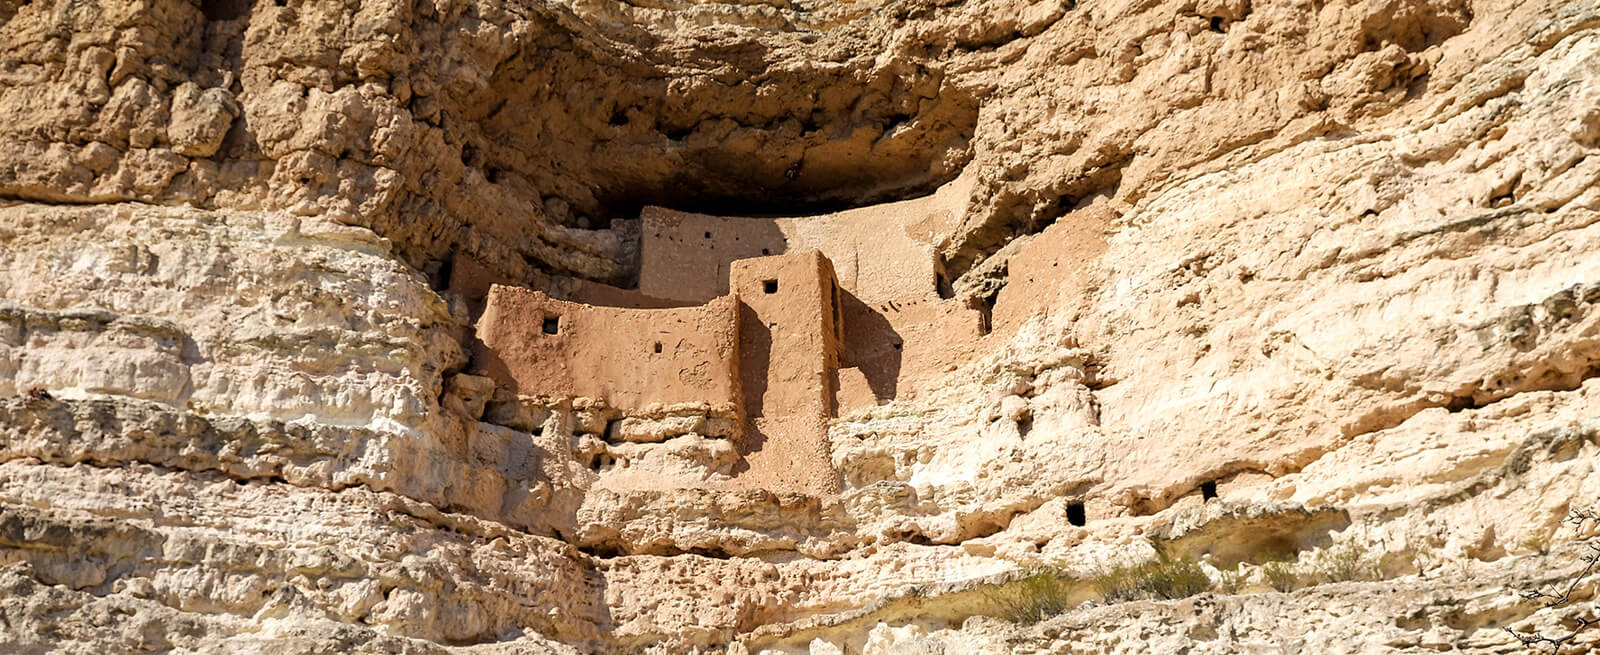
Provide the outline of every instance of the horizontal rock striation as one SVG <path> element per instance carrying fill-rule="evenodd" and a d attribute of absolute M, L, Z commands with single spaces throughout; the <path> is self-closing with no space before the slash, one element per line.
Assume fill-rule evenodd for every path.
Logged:
<path fill-rule="evenodd" d="M 1557 634 L 1591 607 L 1592 584 L 1555 609 L 1518 595 L 1579 575 L 1595 526 L 1564 521 L 1600 496 L 1600 10 L 1593 2 L 1424 0 L 1073 2 L 509 2 L 0 0 L 0 625 L 0 651 L 506 653 L 1512 652 L 1521 646 L 1503 627 Z M 734 216 L 784 216 L 772 244 L 831 243 L 824 213 L 850 209 L 849 281 L 899 291 L 874 268 L 873 244 L 911 243 L 926 301 L 896 318 L 960 314 L 963 339 L 886 328 L 861 380 L 852 404 L 825 408 L 812 488 L 751 483 L 751 461 L 783 472 L 784 452 L 740 439 L 737 412 L 710 398 L 613 407 L 618 374 L 563 370 L 564 394 L 530 396 L 488 377 L 478 331 L 488 280 L 549 295 L 638 299 L 642 206 Z M 1213 591 L 1181 599 L 1106 603 L 1096 586 L 1115 566 L 1165 558 L 1192 558 Z M 1037 623 L 1006 621 L 1005 595 L 1043 571 L 1069 581 L 1071 608 Z M 890 298 L 851 298 L 853 317 L 903 309 Z M 1276 591 L 1271 567 L 1292 565 L 1310 585 Z M 538 356 L 518 365 L 529 385 L 552 380 Z M 1597 630 L 1567 648 L 1595 648 Z"/>

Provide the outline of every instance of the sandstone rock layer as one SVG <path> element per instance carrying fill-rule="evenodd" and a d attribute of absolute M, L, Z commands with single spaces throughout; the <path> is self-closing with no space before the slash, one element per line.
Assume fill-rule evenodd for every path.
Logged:
<path fill-rule="evenodd" d="M 1562 521 L 1600 496 L 1600 6 L 1586 0 L 1295 0 L 729 2 L 185 0 L 0 0 L 0 652 L 512 653 L 1519 652 L 1506 627 L 1557 634 L 1593 604 L 1593 583 L 1553 610 L 1517 594 L 1574 576 L 1596 530 Z M 485 363 L 480 322 L 494 282 L 550 304 L 588 298 L 643 307 L 713 301 L 688 283 L 639 279 L 652 262 L 701 262 L 711 249 L 642 253 L 656 216 L 694 227 L 772 225 L 738 260 L 779 243 L 831 252 L 831 274 L 853 291 L 830 314 L 884 347 L 858 351 L 830 341 L 839 405 L 797 427 L 735 407 L 745 391 L 730 359 L 719 398 L 634 394 L 628 366 L 563 372 L 552 392 L 519 393 Z M 1044 566 L 1085 580 L 1162 550 L 1244 578 L 1198 597 L 1085 606 L 1035 624 L 1006 622 L 995 592 Z M 1266 584 L 1272 556 L 1321 567 L 1353 551 L 1366 578 L 1278 593 Z M 619 342 L 660 349 L 642 319 L 614 326 Z M 537 352 L 518 370 L 548 383 Z M 1600 648 L 1600 629 L 1567 647 Z M 731 349 L 735 332 L 702 335 Z"/>

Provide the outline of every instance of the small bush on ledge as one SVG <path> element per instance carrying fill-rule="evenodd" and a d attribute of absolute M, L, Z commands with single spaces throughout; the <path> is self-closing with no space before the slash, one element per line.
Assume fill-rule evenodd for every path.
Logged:
<path fill-rule="evenodd" d="M 1145 599 L 1173 600 L 1195 595 L 1209 590 L 1212 583 L 1199 563 L 1189 558 L 1174 558 L 1158 550 L 1157 558 L 1142 563 L 1118 566 L 1105 573 L 1096 582 L 1106 602 L 1120 602 Z"/>
<path fill-rule="evenodd" d="M 1025 577 L 990 588 L 986 594 L 988 598 L 997 608 L 996 617 L 1015 623 L 1031 624 L 1064 612 L 1072 606 L 1073 596 L 1077 586 L 1076 580 L 1064 571 L 1054 567 L 1039 567 L 1030 570 Z"/>

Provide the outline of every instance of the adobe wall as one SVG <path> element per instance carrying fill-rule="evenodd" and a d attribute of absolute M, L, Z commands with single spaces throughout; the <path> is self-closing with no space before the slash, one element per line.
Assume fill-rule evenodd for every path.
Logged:
<path fill-rule="evenodd" d="M 839 365 L 840 336 L 844 327 L 834 311 L 837 285 L 829 262 L 814 250 L 795 254 L 734 261 L 730 283 L 744 310 L 741 334 L 744 390 L 754 395 L 747 396 L 746 411 L 753 416 L 825 411 L 829 371 Z"/>
<path fill-rule="evenodd" d="M 909 301 L 865 302 L 846 294 L 843 305 L 845 337 L 841 365 L 844 369 L 836 402 L 839 414 L 896 399 L 910 399 L 921 393 L 924 385 L 939 384 L 940 377 L 971 357 L 983 337 L 980 315 L 960 301 L 931 298 Z"/>
<path fill-rule="evenodd" d="M 624 411 L 645 411 L 653 404 L 706 403 L 736 415 L 742 399 L 739 382 L 738 303 L 731 297 L 718 298 L 702 306 L 655 309 L 600 307 L 552 299 L 542 292 L 496 285 L 488 294 L 485 310 L 476 327 L 480 346 L 474 352 L 475 373 L 488 376 L 520 395 L 560 398 L 592 398 Z"/>
<path fill-rule="evenodd" d="M 1116 217 L 1114 210 L 1098 205 L 1092 205 L 1067 214 L 1039 233 L 1028 239 L 1008 261 L 1007 284 L 997 296 L 992 315 L 993 331 L 1010 335 L 1026 321 L 1035 317 L 1043 318 L 1060 309 L 1080 306 L 1079 302 L 1062 299 L 1063 294 L 1075 297 L 1085 292 L 1090 281 L 1087 275 L 1106 248 L 1105 232 Z"/>
<path fill-rule="evenodd" d="M 656 207 L 645 207 L 641 213 L 642 230 L 640 253 L 639 292 L 649 296 L 693 303 L 705 302 L 715 297 L 728 294 L 732 262 L 744 259 L 782 254 L 788 250 L 787 240 L 775 219 L 752 219 L 720 217 L 682 212 Z"/>
<path fill-rule="evenodd" d="M 712 216 L 647 206 L 641 213 L 641 229 L 639 291 L 650 296 L 698 303 L 729 292 L 730 263 L 738 260 L 815 249 L 829 259 L 840 285 L 866 301 L 910 300 L 937 296 L 936 243 L 953 228 L 963 212 L 969 184 L 959 179 L 929 196 L 816 216 L 773 218 Z"/>
<path fill-rule="evenodd" d="M 826 427 L 833 405 L 832 372 L 838 365 L 841 347 L 839 337 L 845 328 L 838 308 L 838 287 L 830 263 L 816 250 L 799 253 L 741 260 L 731 263 L 730 287 L 741 304 L 740 367 L 745 410 L 749 418 L 740 447 L 749 467 L 743 481 L 759 488 L 825 493 L 837 490 L 837 477 L 832 468 L 826 438 Z"/>

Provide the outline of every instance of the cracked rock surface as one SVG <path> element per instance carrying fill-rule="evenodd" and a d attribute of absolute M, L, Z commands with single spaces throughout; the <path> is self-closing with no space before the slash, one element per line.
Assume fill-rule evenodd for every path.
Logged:
<path fill-rule="evenodd" d="M 1546 609 L 1517 595 L 1580 571 L 1588 532 L 1562 522 L 1600 496 L 1600 4 L 1551 0 L 776 1 L 422 0 L 0 0 L 0 652 L 767 653 L 1521 652 L 1502 627 L 1556 632 L 1594 600 L 1593 584 L 1577 587 L 1575 608 Z M 739 454 L 721 436 L 728 418 L 694 406 L 623 419 L 581 402 L 528 402 L 468 373 L 472 311 L 448 280 L 469 259 L 498 280 L 529 285 L 635 282 L 642 205 L 730 215 L 797 216 L 926 196 L 941 188 L 959 207 L 933 241 L 953 295 L 992 311 L 993 331 L 896 401 L 850 411 L 829 424 L 826 448 L 841 491 L 820 495 L 730 485 Z M 1044 566 L 1089 580 L 1111 565 L 1153 557 L 1157 549 L 1197 558 L 1213 576 L 1241 561 L 1245 585 L 1179 600 L 1085 605 L 1033 625 L 1007 622 L 991 591 Z M 1263 583 L 1271 556 L 1321 563 L 1353 548 L 1371 564 L 1367 578 L 1278 593 Z M 674 485 L 619 483 L 620 461 L 644 473 Z"/>

